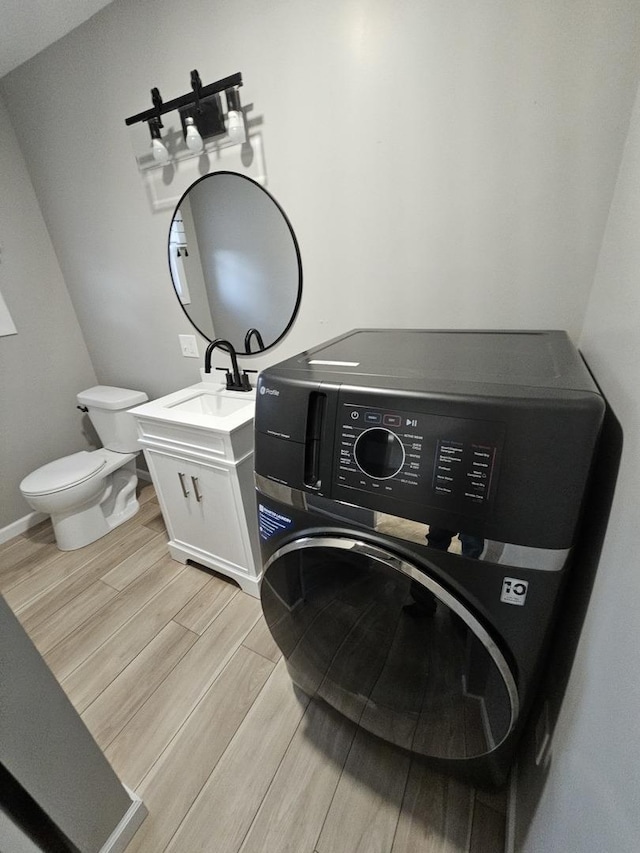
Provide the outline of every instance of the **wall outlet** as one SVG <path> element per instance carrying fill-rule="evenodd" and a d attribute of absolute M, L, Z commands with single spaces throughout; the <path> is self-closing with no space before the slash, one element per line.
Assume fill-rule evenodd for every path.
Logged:
<path fill-rule="evenodd" d="M 197 345 L 196 337 L 192 335 L 179 335 L 179 340 L 182 354 L 186 357 L 200 358 Z"/>

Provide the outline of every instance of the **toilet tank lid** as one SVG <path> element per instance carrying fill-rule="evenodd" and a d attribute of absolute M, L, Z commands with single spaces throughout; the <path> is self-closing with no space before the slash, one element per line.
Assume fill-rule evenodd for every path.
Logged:
<path fill-rule="evenodd" d="M 142 403 L 148 400 L 147 395 L 143 392 L 117 387 L 99 385 L 78 393 L 77 396 L 78 403 L 85 406 L 113 410 L 126 410 Z"/>

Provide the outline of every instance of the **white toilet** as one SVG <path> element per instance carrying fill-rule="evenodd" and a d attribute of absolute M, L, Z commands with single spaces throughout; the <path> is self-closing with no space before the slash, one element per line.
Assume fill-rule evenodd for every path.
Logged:
<path fill-rule="evenodd" d="M 116 387 L 96 386 L 76 395 L 79 405 L 87 412 L 104 447 L 91 452 L 81 451 L 46 464 L 24 478 L 20 485 L 21 494 L 34 510 L 50 515 L 58 548 L 64 551 L 78 549 L 98 539 L 134 515 L 139 509 L 136 493 L 137 480 L 135 459 L 140 451 L 135 420 L 127 410 L 146 401 L 148 397 L 145 393 Z"/>

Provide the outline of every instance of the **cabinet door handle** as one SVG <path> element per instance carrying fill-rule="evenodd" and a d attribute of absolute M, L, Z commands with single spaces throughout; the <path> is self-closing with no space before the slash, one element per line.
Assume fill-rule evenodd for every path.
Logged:
<path fill-rule="evenodd" d="M 191 478 L 197 502 L 201 502 L 203 497 L 199 490 L 198 485 L 198 478 L 193 476 Z"/>
<path fill-rule="evenodd" d="M 188 497 L 190 493 L 188 489 L 186 488 L 184 478 L 185 475 L 182 472 L 178 472 L 178 476 L 180 481 L 180 483 L 184 497 L 186 498 Z"/>

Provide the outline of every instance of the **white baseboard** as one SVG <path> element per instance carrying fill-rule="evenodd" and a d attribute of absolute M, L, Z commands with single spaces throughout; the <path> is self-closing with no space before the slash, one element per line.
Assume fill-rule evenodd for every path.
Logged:
<path fill-rule="evenodd" d="M 149 471 L 144 469 L 136 468 L 136 474 L 139 480 L 147 482 L 152 482 L 151 477 Z"/>
<path fill-rule="evenodd" d="M 0 530 L 0 544 L 5 542 L 25 532 L 30 528 L 35 526 L 48 517 L 47 515 L 42 513 L 32 512 L 20 519 L 8 525 Z"/>
<path fill-rule="evenodd" d="M 136 832 L 148 814 L 148 811 L 141 798 L 126 786 L 124 786 L 132 802 L 129 808 L 106 842 L 101 848 L 99 853 L 123 853 Z"/>
<path fill-rule="evenodd" d="M 506 830 L 504 853 L 515 853 L 515 833 L 516 821 L 517 799 L 517 780 L 518 766 L 516 761 L 511 770 L 509 781 L 509 787 L 507 801 Z"/>

